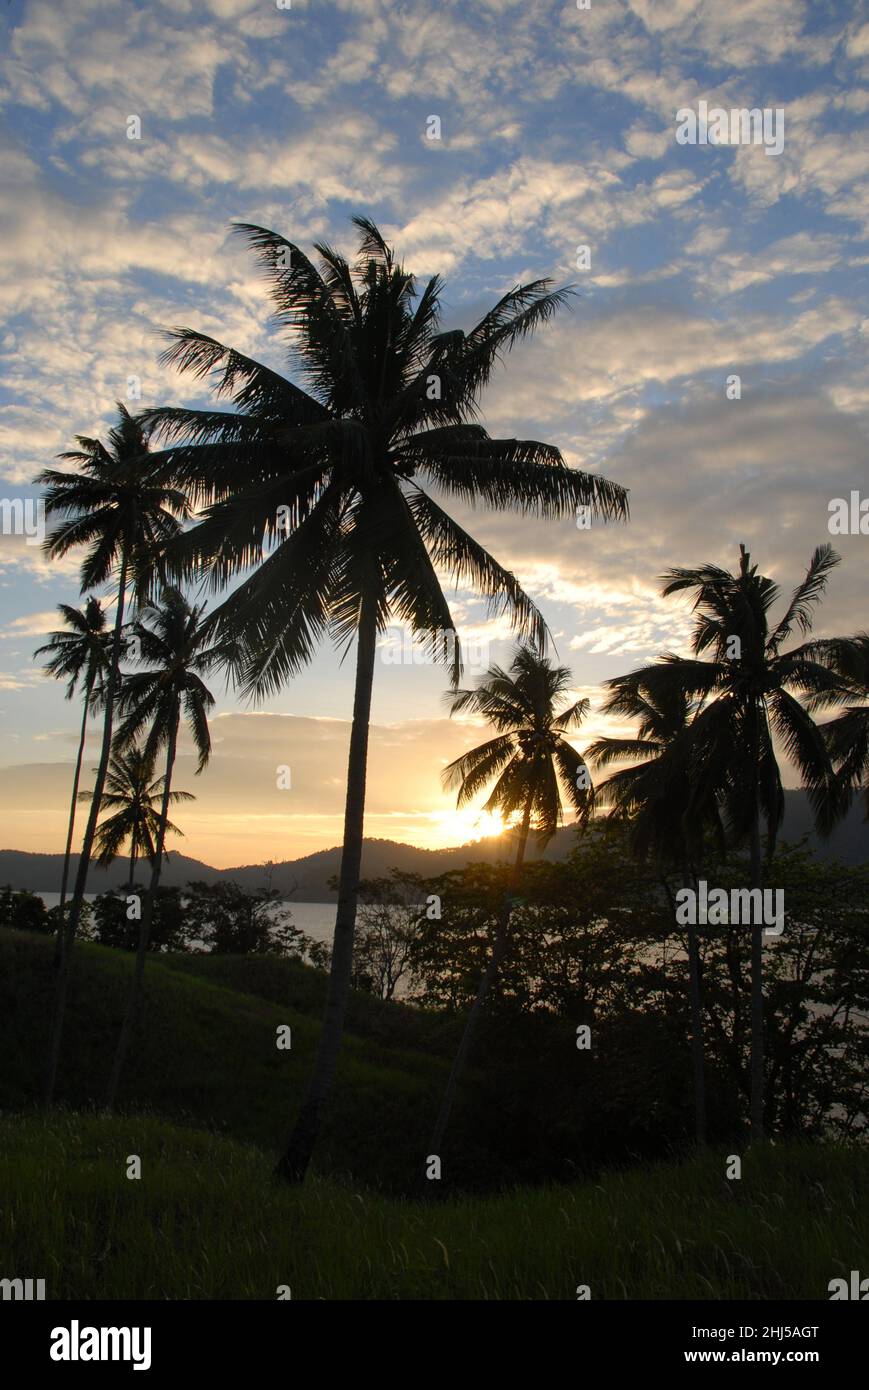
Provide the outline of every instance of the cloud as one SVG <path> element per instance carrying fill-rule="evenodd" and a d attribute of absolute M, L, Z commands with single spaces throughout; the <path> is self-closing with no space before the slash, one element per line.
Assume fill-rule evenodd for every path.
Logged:
<path fill-rule="evenodd" d="M 0 628 L 0 638 L 6 638 L 26 636 L 42 636 L 58 628 L 60 621 L 57 609 L 51 609 L 25 615 L 11 621 Z"/>

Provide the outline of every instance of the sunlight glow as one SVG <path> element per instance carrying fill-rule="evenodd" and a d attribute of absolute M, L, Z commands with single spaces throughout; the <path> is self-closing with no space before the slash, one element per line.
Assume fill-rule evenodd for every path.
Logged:
<path fill-rule="evenodd" d="M 500 835 L 506 827 L 500 812 L 490 812 L 474 808 L 465 808 L 432 813 L 431 818 L 433 826 L 438 828 L 436 837 L 438 843 L 444 846 L 458 845 Z"/>

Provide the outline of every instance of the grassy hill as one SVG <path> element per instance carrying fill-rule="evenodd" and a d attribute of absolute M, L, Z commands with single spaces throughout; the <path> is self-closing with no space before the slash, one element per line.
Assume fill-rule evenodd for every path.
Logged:
<path fill-rule="evenodd" d="M 123 1107 L 199 1124 L 276 1152 L 287 1134 L 310 1070 L 320 1026 L 326 977 L 296 963 L 269 958 L 165 956 L 149 959 L 145 984 L 145 1025 L 136 1033 L 122 1084 Z M 355 994 L 318 1163 L 327 1171 L 340 1171 L 350 1162 L 354 1173 L 372 1185 L 406 1191 L 422 1173 L 427 1140 L 445 1080 L 455 1039 L 454 1026 L 410 1009 Z M 0 940 L 0 1111 L 32 1107 L 39 1097 L 51 1003 L 52 942 L 40 935 L 3 929 Z M 109 948 L 81 942 L 74 957 L 65 1043 L 57 1096 L 64 1105 L 81 1107 L 102 1101 L 126 997 L 133 957 Z M 462 1131 L 462 1113 L 458 1113 L 456 1175 L 472 1182 L 497 1180 L 498 1154 L 482 1152 Z M 292 1029 L 292 1050 L 277 1050 L 277 1028 L 285 1024 Z"/>
<path fill-rule="evenodd" d="M 513 1190 L 497 1197 L 430 1203 L 393 1200 L 319 1177 L 298 1191 L 273 1184 L 268 1157 L 255 1148 L 144 1117 L 117 1118 L 70 1116 L 53 1119 L 0 1117 L 0 1263 L 5 1270 L 37 1271 L 46 1278 L 49 1299 L 273 1299 L 287 1285 L 294 1299 L 575 1299 L 578 1285 L 588 1285 L 593 1299 L 827 1299 L 829 1280 L 861 1266 L 869 1241 L 869 1154 L 852 1150 L 796 1147 L 761 1149 L 747 1156 L 739 1182 L 724 1182 L 724 1153 L 605 1177 L 596 1183 Z M 141 1158 L 141 1179 L 127 1178 L 128 1155 Z"/>

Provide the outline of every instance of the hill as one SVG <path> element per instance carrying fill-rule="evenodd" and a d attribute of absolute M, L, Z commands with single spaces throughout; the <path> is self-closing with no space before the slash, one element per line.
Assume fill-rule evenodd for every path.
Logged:
<path fill-rule="evenodd" d="M 150 957 L 145 976 L 144 1022 L 137 1028 L 120 1092 L 125 1106 L 199 1124 L 277 1152 L 286 1137 L 309 1074 L 320 1029 L 327 983 L 326 974 L 275 956 L 180 956 Z M 354 1174 L 374 1186 L 403 1191 L 419 1172 L 457 1038 L 455 1020 L 353 993 L 334 1095 L 318 1159 L 326 1171 L 346 1171 L 349 1154 Z M 81 942 L 73 958 L 67 1026 L 58 1081 L 58 1101 L 78 1108 L 102 1100 L 129 986 L 132 954 Z M 0 939 L 0 1111 L 25 1109 L 38 1102 L 45 1056 L 45 1019 L 51 1010 L 53 942 L 40 934 L 3 929 Z M 464 1118 L 459 1106 L 455 1178 L 475 1184 L 508 1172 L 503 1160 L 472 1138 L 473 1114 Z M 291 1028 L 291 1050 L 277 1050 L 278 1027 Z M 387 1147 L 383 1134 L 394 1136 Z"/>
<path fill-rule="evenodd" d="M 33 853 L 14 850 L 1 850 L 0 855 L 0 885 L 8 885 L 17 890 L 52 893 L 60 892 L 63 864 L 63 854 Z M 201 879 L 213 884 L 221 875 L 221 871 L 193 858 L 170 851 L 160 879 L 165 885 L 182 887 L 192 879 Z M 88 892 L 99 893 L 126 882 L 126 865 L 119 859 L 107 869 L 91 862 L 88 878 Z M 71 856 L 70 883 L 74 882 L 79 860 L 78 853 Z"/>
<path fill-rule="evenodd" d="M 429 850 L 385 839 L 365 839 L 363 848 L 362 875 L 371 878 L 388 876 L 393 868 L 432 877 L 474 862 L 498 863 L 509 852 L 502 838 L 492 838 L 457 847 Z M 804 792 L 795 790 L 785 792 L 785 816 L 780 839 L 794 842 L 806 836 L 820 857 L 841 859 L 846 864 L 861 864 L 869 858 L 869 827 L 864 820 L 862 804 L 857 803 L 826 843 L 813 832 L 811 807 Z M 336 896 L 328 881 L 339 873 L 342 849 L 338 846 L 272 865 L 272 886 L 305 902 L 335 902 Z M 2 850 L 0 854 L 0 885 L 40 892 L 59 892 L 62 872 L 62 855 Z M 218 870 L 198 860 L 173 852 L 163 870 L 162 881 L 168 886 L 181 887 L 196 878 L 211 883 L 221 879 L 232 879 L 251 890 L 264 887 L 266 871 L 261 863 Z M 92 864 L 88 882 L 89 892 L 99 892 L 125 881 L 125 867 L 120 861 L 106 871 Z M 561 827 L 542 856 L 551 860 L 565 857 L 575 842 L 573 826 Z M 73 856 L 73 876 L 79 856 Z"/>

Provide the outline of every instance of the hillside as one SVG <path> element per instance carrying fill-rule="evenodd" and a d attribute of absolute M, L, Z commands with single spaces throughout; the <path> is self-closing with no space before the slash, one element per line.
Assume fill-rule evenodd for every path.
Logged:
<path fill-rule="evenodd" d="M 386 877 L 393 868 L 432 877 L 472 862 L 497 862 L 506 852 L 503 840 L 493 838 L 456 847 L 431 851 L 391 840 L 365 839 L 363 851 L 363 876 Z M 786 791 L 785 817 L 780 839 L 794 842 L 807 835 L 819 856 L 841 859 L 846 864 L 864 863 L 869 856 L 869 827 L 863 817 L 862 803 L 857 803 L 827 842 L 821 842 L 812 829 L 812 812 L 807 798 L 802 791 Z M 276 864 L 272 868 L 272 886 L 305 902 L 335 902 L 336 894 L 327 886 L 340 870 L 341 848 L 337 846 Z M 62 854 L 33 854 L 4 849 L 0 853 L 0 885 L 40 892 L 59 892 L 62 870 Z M 195 878 L 212 883 L 220 879 L 233 879 L 252 891 L 264 887 L 266 873 L 262 864 L 244 865 L 221 870 L 173 851 L 164 869 L 161 881 L 168 886 L 181 887 Z M 92 864 L 87 887 L 93 893 L 125 882 L 125 866 L 119 862 L 105 871 Z M 544 852 L 547 859 L 564 858 L 574 843 L 574 828 L 568 825 L 559 830 Z M 73 876 L 79 856 L 72 856 Z"/>
<path fill-rule="evenodd" d="M 276 1152 L 285 1139 L 313 1061 L 324 1006 L 325 975 L 293 961 L 254 956 L 214 957 L 181 955 L 149 958 L 145 981 L 144 1021 L 135 1034 L 121 1088 L 123 1106 L 200 1124 Z M 414 1184 L 457 1039 L 455 1022 L 361 994 L 352 995 L 334 1095 L 318 1159 L 325 1171 L 346 1171 L 349 1152 L 354 1173 L 368 1183 L 398 1190 Z M 45 1027 L 52 1000 L 52 941 L 38 934 L 1 929 L 0 938 L 0 1111 L 24 1109 L 38 1102 L 45 1056 Z M 133 956 L 110 948 L 80 942 L 74 957 L 65 1042 L 58 1083 L 58 1101 L 77 1107 L 101 1101 L 126 999 Z M 504 1165 L 496 1152 L 485 1152 L 466 1130 L 461 1104 L 457 1113 L 455 1180 L 496 1177 Z M 278 1027 L 291 1026 L 292 1050 L 277 1050 Z M 382 1141 L 384 1132 L 395 1136 L 387 1148 Z"/>

